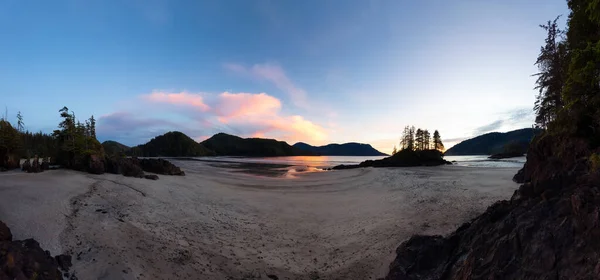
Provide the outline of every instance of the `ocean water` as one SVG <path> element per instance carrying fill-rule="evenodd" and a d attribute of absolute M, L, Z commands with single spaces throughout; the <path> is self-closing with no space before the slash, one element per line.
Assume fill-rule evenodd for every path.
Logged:
<path fill-rule="evenodd" d="M 306 169 L 301 171 L 309 171 L 312 169 L 321 169 L 343 164 L 358 164 L 366 160 L 375 160 L 385 158 L 381 156 L 295 156 L 287 157 L 260 157 L 256 158 L 240 157 L 216 157 L 210 158 L 210 161 L 245 163 L 277 164 L 295 166 L 297 170 Z M 445 159 L 452 162 L 456 165 L 460 166 L 481 167 L 515 167 L 519 168 L 523 166 L 525 162 L 525 157 L 496 160 L 488 159 L 487 156 L 475 155 L 473 156 L 446 156 Z M 202 160 L 207 158 L 197 158 Z"/>
<path fill-rule="evenodd" d="M 488 156 L 482 155 L 474 155 L 470 156 L 444 156 L 445 159 L 452 162 L 457 165 L 461 166 L 482 167 L 511 167 L 522 168 L 526 161 L 526 156 L 520 157 L 511 158 L 503 159 L 488 159 Z"/>

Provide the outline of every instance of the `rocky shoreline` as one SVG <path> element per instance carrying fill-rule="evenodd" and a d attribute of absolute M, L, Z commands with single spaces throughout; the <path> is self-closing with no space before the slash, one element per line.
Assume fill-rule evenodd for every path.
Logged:
<path fill-rule="evenodd" d="M 356 165 L 339 165 L 330 169 L 335 170 L 340 170 L 367 167 L 405 167 L 424 166 L 428 166 L 451 165 L 452 163 L 443 159 L 441 151 L 435 150 L 413 150 L 405 149 L 389 157 L 378 160 L 368 160 Z"/>
<path fill-rule="evenodd" d="M 446 237 L 417 235 L 401 244 L 396 251 L 397 255 L 385 280 L 398 279 L 598 279 L 600 275 L 600 217 L 600 191 L 596 188 L 600 182 L 599 172 L 590 166 L 589 155 L 599 151 L 590 151 L 584 139 L 560 139 L 547 135 L 536 140 L 527 156 L 527 163 L 514 179 L 522 184 L 509 200 L 500 201 L 489 207 L 485 213 L 465 224 Z M 560 151 L 569 151 L 568 156 Z"/>
<path fill-rule="evenodd" d="M 488 157 L 490 159 L 503 159 L 508 158 L 521 157 L 525 155 L 524 153 L 516 152 L 508 152 L 506 153 L 502 153 L 494 154 Z"/>
<path fill-rule="evenodd" d="M 91 155 L 79 163 L 72 165 L 74 170 L 87 172 L 93 174 L 102 174 L 106 173 L 117 174 L 121 174 L 128 177 L 144 178 L 154 180 L 158 180 L 159 176 L 152 174 L 144 174 L 147 172 L 164 175 L 168 175 L 185 176 L 185 172 L 167 160 L 159 158 L 146 158 L 140 159 L 136 157 L 123 158 L 113 157 L 100 157 Z M 21 166 L 21 170 L 28 173 L 37 173 L 52 169 L 57 169 L 58 165 L 51 165 L 49 159 L 43 158 L 40 163 L 40 158 L 36 157 L 31 159 L 26 159 Z"/>
<path fill-rule="evenodd" d="M 0 279 L 26 279 L 49 280 L 63 280 L 63 275 L 67 278 L 71 276 L 68 271 L 71 266 L 71 257 L 66 255 L 60 255 L 53 258 L 49 252 L 42 249 L 37 241 L 33 239 L 28 239 L 20 241 L 12 239 L 12 234 L 9 228 L 0 220 Z M 75 276 L 69 279 L 76 279 Z"/>

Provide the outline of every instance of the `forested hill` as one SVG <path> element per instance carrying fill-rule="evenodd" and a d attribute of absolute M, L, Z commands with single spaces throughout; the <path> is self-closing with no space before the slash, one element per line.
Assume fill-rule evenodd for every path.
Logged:
<path fill-rule="evenodd" d="M 378 151 L 368 144 L 355 143 L 335 144 L 330 144 L 323 146 L 313 146 L 302 142 L 299 142 L 293 145 L 293 147 L 320 155 L 329 156 L 387 156 L 387 154 Z"/>
<path fill-rule="evenodd" d="M 130 147 L 115 141 L 108 140 L 103 142 L 102 145 L 106 154 L 111 155 L 126 153 L 130 148 Z"/>
<path fill-rule="evenodd" d="M 444 155 L 489 155 L 504 152 L 506 146 L 510 144 L 522 146 L 525 151 L 535 134 L 542 132 L 539 129 L 525 128 L 504 133 L 494 132 L 481 135 L 474 138 L 463 141 L 454 146 L 446 151 Z"/>
<path fill-rule="evenodd" d="M 189 156 L 208 156 L 215 155 L 215 153 L 201 144 L 195 141 L 186 135 L 180 132 L 169 132 L 165 134 L 154 138 L 150 141 L 148 143 L 131 148 L 127 153 L 128 155 L 150 157 L 166 156 L 170 157 Z"/>
<path fill-rule="evenodd" d="M 249 156 L 253 157 L 288 156 L 316 155 L 314 153 L 309 151 L 305 151 L 294 147 L 285 142 L 272 139 L 252 138 L 243 138 L 223 133 L 219 133 L 200 143 L 207 148 L 213 151 L 220 156 Z"/>

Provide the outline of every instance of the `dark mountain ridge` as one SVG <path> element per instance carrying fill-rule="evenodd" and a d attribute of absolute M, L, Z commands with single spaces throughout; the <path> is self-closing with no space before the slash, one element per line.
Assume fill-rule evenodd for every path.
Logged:
<path fill-rule="evenodd" d="M 533 137 L 541 132 L 541 129 L 526 128 L 507 132 L 504 133 L 494 132 L 485 134 L 460 142 L 446 151 L 444 155 L 488 155 L 501 153 L 505 152 L 505 148 L 509 145 L 516 146 L 518 145 L 522 150 L 526 151 Z"/>
<path fill-rule="evenodd" d="M 181 132 L 176 131 L 172 132 L 169 132 L 154 138 L 145 144 L 139 145 L 131 148 L 127 153 L 128 155 L 148 157 L 154 157 L 165 156 L 169 157 L 192 156 L 210 156 L 215 155 L 215 152 L 203 146 Z"/>
<path fill-rule="evenodd" d="M 293 145 L 293 147 L 320 155 L 329 156 L 388 156 L 388 155 L 377 150 L 368 144 L 357 143 L 353 142 L 341 144 L 330 144 L 322 146 L 313 146 L 302 142 L 299 142 Z"/>
<path fill-rule="evenodd" d="M 252 138 L 244 138 L 224 133 L 219 133 L 200 143 L 205 147 L 215 152 L 216 155 L 221 156 L 237 156 L 260 157 L 285 156 L 309 156 L 316 155 L 316 153 L 304 150 L 294 147 L 283 141 L 278 141 L 274 139 Z"/>
<path fill-rule="evenodd" d="M 130 147 L 115 141 L 109 140 L 102 142 L 102 145 L 106 154 L 111 155 L 123 153 L 126 153 L 130 148 Z"/>

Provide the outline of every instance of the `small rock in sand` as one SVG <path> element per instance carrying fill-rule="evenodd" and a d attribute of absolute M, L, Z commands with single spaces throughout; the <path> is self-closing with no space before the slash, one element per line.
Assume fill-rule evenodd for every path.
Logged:
<path fill-rule="evenodd" d="M 148 174 L 150 175 L 145 175 L 144 178 L 147 179 L 154 180 L 158 180 L 159 178 L 158 176 L 153 174 Z"/>

